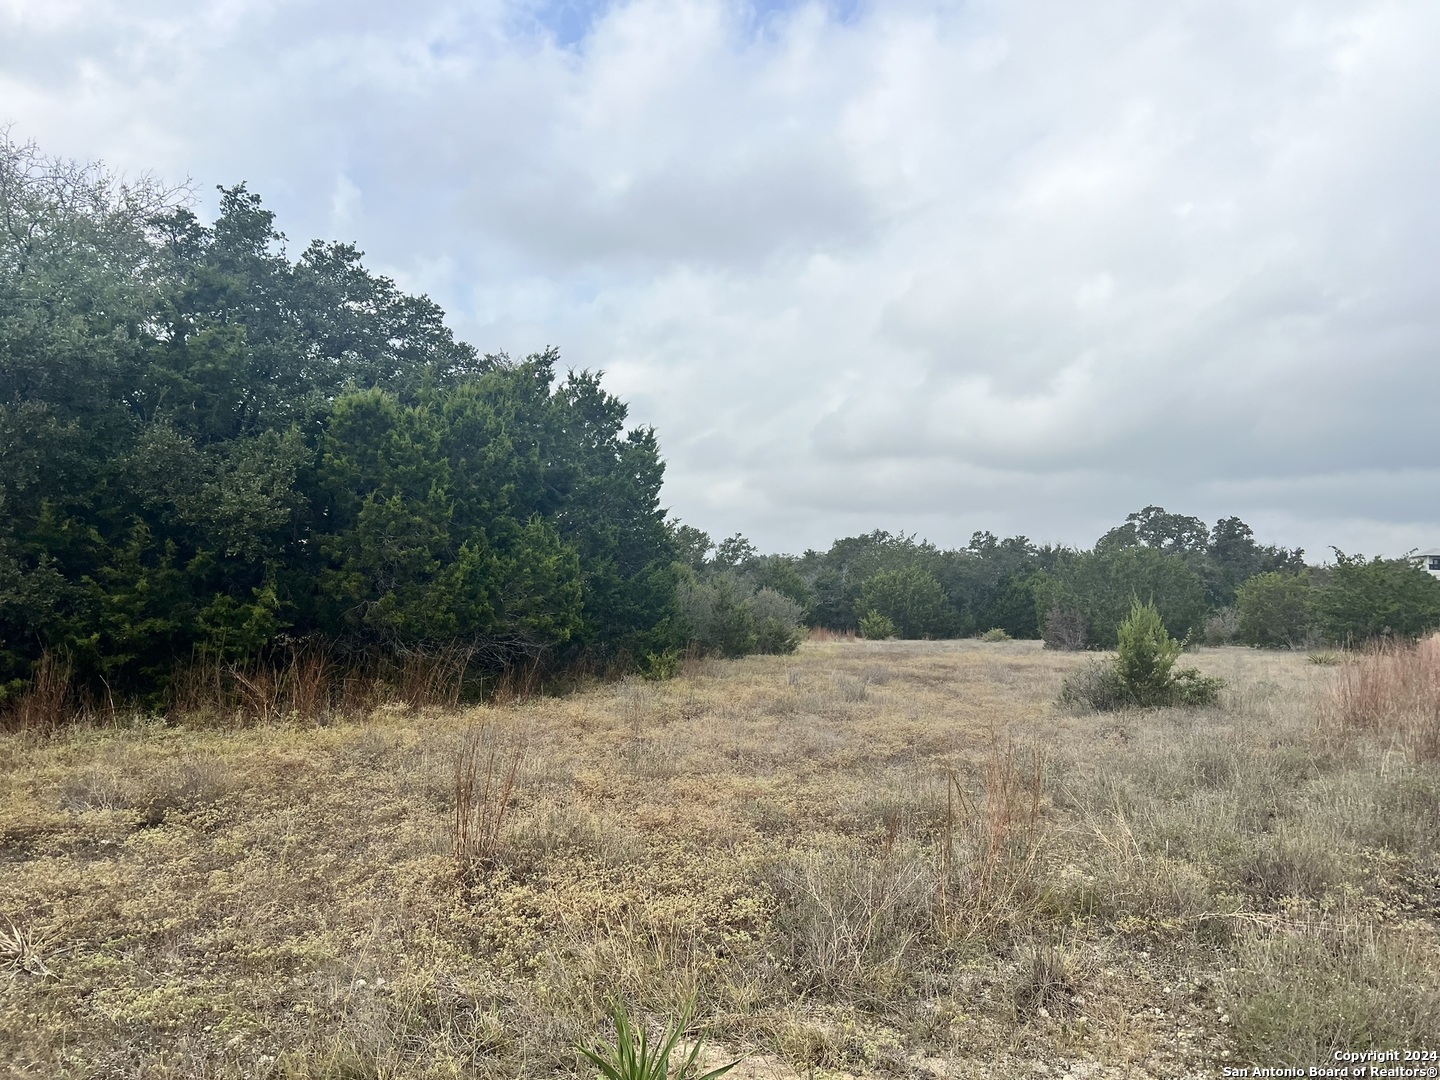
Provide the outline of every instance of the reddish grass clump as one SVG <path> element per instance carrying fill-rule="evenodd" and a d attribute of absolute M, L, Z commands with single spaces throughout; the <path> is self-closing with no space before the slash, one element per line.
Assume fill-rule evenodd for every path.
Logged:
<path fill-rule="evenodd" d="M 1440 633 L 1417 642 L 1387 642 L 1370 647 L 1356 662 L 1345 666 L 1335 689 L 1334 705 L 1337 718 L 1344 728 L 1387 734 L 1399 741 L 1415 761 L 1440 761 Z"/>
<path fill-rule="evenodd" d="M 812 642 L 853 642 L 859 639 L 855 630 L 837 630 L 824 627 L 811 627 L 808 632 L 808 640 Z"/>
<path fill-rule="evenodd" d="M 37 731 L 53 731 L 72 717 L 76 710 L 71 683 L 71 664 L 65 655 L 47 652 L 35 665 L 29 685 L 19 694 L 0 708 L 0 730 Z"/>

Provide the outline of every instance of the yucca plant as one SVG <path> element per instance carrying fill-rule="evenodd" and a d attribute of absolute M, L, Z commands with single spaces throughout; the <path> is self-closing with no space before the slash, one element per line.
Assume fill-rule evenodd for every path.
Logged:
<path fill-rule="evenodd" d="M 671 1059 L 693 1015 L 696 1001 L 693 996 L 685 1005 L 679 1017 L 656 1046 L 651 1045 L 646 1030 L 642 1027 L 638 1030 L 632 1025 L 625 1002 L 617 997 L 612 1003 L 611 1010 L 617 1037 L 612 1046 L 601 1045 L 594 1048 L 578 1045 L 576 1049 L 598 1069 L 601 1080 L 714 1080 L 734 1068 L 738 1060 L 704 1073 L 697 1073 L 696 1062 L 703 1044 L 703 1038 L 698 1038 L 678 1065 L 672 1065 Z"/>

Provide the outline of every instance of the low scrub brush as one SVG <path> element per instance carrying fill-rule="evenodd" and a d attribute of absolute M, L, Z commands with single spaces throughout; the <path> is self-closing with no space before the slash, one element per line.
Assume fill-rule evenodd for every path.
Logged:
<path fill-rule="evenodd" d="M 1093 662 L 1066 678 L 1061 688 L 1060 699 L 1063 704 L 1105 711 L 1126 707 L 1199 706 L 1214 703 L 1223 684 L 1221 680 L 1205 675 L 1195 668 L 1175 669 L 1175 664 L 1183 650 L 1183 645 L 1170 636 L 1154 603 L 1141 603 L 1137 600 L 1132 605 L 1131 614 L 1118 629 L 1119 646 L 1117 656 L 1110 660 Z"/>

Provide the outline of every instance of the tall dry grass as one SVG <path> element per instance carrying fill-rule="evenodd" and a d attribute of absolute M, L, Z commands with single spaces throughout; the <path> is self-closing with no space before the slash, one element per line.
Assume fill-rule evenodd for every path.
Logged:
<path fill-rule="evenodd" d="M 1369 647 L 1353 662 L 1341 667 L 1332 705 L 1333 715 L 1343 729 L 1387 737 L 1402 747 L 1413 762 L 1440 762 L 1440 633 L 1417 642 L 1386 642 Z"/>
<path fill-rule="evenodd" d="M 73 667 L 68 657 L 58 653 L 46 652 L 35 665 L 29 684 L 7 707 L 0 708 L 0 730 L 13 730 L 25 732 L 52 731 L 68 721 L 79 711 L 72 684 Z"/>
<path fill-rule="evenodd" d="M 506 816 L 511 804 L 524 751 L 521 745 L 503 746 L 492 726 L 482 724 L 468 729 L 462 737 L 454 765 L 453 852 L 462 880 L 491 865 L 502 847 Z"/>
<path fill-rule="evenodd" d="M 476 671 L 477 649 L 460 645 L 407 650 L 395 655 L 340 654 L 320 643 L 299 642 L 266 658 L 241 662 L 200 655 L 174 669 L 158 710 L 171 721 L 190 726 L 247 726 L 294 720 L 322 724 L 338 718 L 361 719 L 382 705 L 397 704 L 415 708 L 456 709 L 467 695 L 484 690 L 484 681 Z M 142 703 L 118 704 L 108 693 L 99 699 L 75 681 L 74 666 L 65 654 L 46 652 L 35 665 L 27 687 L 0 706 L 0 730 L 51 732 L 75 723 L 113 721 L 126 710 L 147 714 L 153 710 Z M 533 697 L 540 689 L 543 670 L 537 657 L 507 665 L 490 688 L 490 696 L 502 705 Z"/>
<path fill-rule="evenodd" d="M 980 793 L 975 796 L 953 768 L 947 772 L 945 825 L 941 848 L 941 874 L 937 898 L 939 923 L 948 935 L 967 939 L 994 935 L 1004 926 L 1029 922 L 1038 894 L 1037 873 L 1043 837 L 1041 813 L 1045 756 L 1034 747 L 1018 749 L 1013 742 L 994 748 L 980 766 Z"/>
<path fill-rule="evenodd" d="M 1084 658 L 1027 643 L 833 641 L 807 643 L 795 657 L 691 658 L 672 681 L 626 680 L 573 694 L 458 712 L 379 709 L 360 723 L 74 728 L 42 740 L 0 735 L 0 930 L 11 916 L 56 978 L 25 974 L 0 941 L 0 1043 L 28 1075 L 106 1075 L 122 1080 L 283 1080 L 302 1076 L 507 1079 L 582 1074 L 573 1046 L 607 1030 L 606 1001 L 618 992 L 653 1029 L 691 996 L 744 1080 L 1042 1075 L 1146 1078 L 1219 1075 L 1221 1061 L 1318 1064 L 1339 1046 L 1420 1044 L 1440 1027 L 1440 956 L 1434 949 L 1440 861 L 1440 766 L 1400 754 L 1385 719 L 1323 726 L 1346 670 L 1309 665 L 1302 653 L 1202 649 L 1195 661 L 1231 687 L 1217 708 L 1077 715 L 1054 706 L 1059 684 Z"/>

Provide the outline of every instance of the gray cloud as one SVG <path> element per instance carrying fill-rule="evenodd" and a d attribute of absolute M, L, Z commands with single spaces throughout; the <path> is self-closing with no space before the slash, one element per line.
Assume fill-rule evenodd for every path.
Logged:
<path fill-rule="evenodd" d="M 1440 74 L 1431 61 L 1440 8 L 1382 0 L 1157 5 L 1140 1 L 756 5 L 695 0 L 592 4 L 433 0 L 408 5 L 266 0 L 12 0 L 0 7 L 0 115 L 50 151 L 196 180 L 206 201 L 213 183 L 249 179 L 300 244 L 313 235 L 359 240 L 371 264 L 436 297 L 478 347 L 519 353 L 556 343 L 575 365 L 606 369 L 638 422 L 656 424 L 670 465 L 667 499 L 678 514 L 714 532 L 747 531 L 766 547 L 798 549 L 879 524 L 961 543 L 977 527 L 1081 544 L 1146 502 L 1211 518 L 1236 511 L 1272 541 L 1392 552 L 1440 543 L 1434 362 L 1439 344 Z"/>

